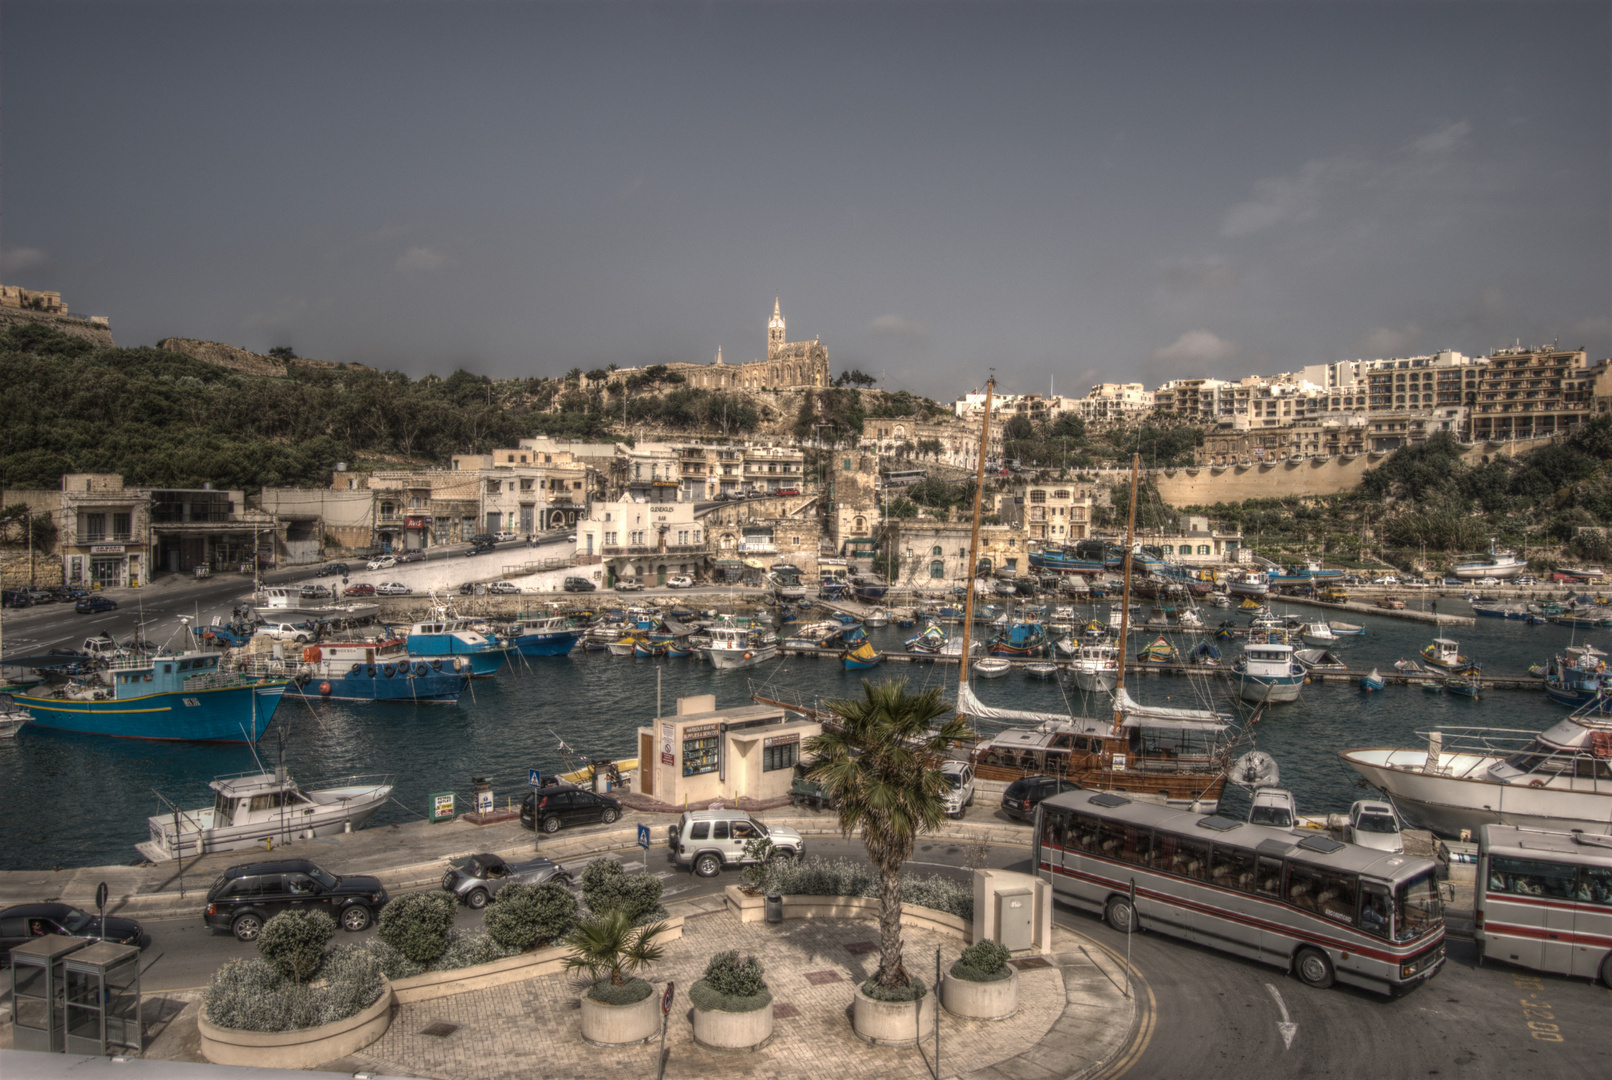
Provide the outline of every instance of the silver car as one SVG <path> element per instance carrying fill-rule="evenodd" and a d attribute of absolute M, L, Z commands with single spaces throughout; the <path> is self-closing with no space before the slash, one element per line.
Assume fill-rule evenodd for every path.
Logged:
<path fill-rule="evenodd" d="M 508 863 L 497 855 L 484 853 L 465 857 L 452 863 L 442 879 L 442 887 L 473 909 L 482 909 L 504 884 L 513 882 L 534 885 L 555 881 L 574 888 L 572 876 L 557 863 L 543 856 L 516 863 Z"/>

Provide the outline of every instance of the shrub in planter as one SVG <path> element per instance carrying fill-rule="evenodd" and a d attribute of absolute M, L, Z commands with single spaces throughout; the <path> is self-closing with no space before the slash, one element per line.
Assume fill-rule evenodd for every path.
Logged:
<path fill-rule="evenodd" d="M 779 864 L 775 859 L 771 838 L 762 836 L 750 839 L 745 843 L 743 852 L 746 863 L 741 870 L 742 887 L 752 894 L 764 893 L 769 895 L 777 892 L 776 883 Z"/>
<path fill-rule="evenodd" d="M 588 991 L 588 996 L 602 1004 L 618 1006 L 634 1004 L 653 994 L 653 986 L 644 979 L 633 977 L 625 979 L 621 985 L 614 985 L 607 979 L 601 979 L 591 984 Z"/>
<path fill-rule="evenodd" d="M 378 937 L 411 961 L 427 965 L 442 954 L 447 946 L 457 907 L 457 901 L 448 893 L 441 891 L 406 894 L 394 899 L 383 909 L 378 925 Z"/>
<path fill-rule="evenodd" d="M 489 932 L 464 930 L 456 928 L 450 932 L 448 946 L 441 955 L 431 963 L 430 970 L 452 970 L 487 963 L 516 954 L 523 950 L 503 947 Z"/>
<path fill-rule="evenodd" d="M 879 986 L 876 978 L 870 978 L 860 986 L 862 993 L 876 1001 L 887 1002 L 912 1002 L 922 999 L 929 991 L 922 979 L 909 974 L 907 986 L 888 988 Z"/>
<path fill-rule="evenodd" d="M 364 948 L 376 960 L 387 979 L 396 980 L 421 974 L 427 970 L 427 965 L 411 960 L 398 950 L 379 938 L 373 938 L 365 944 Z"/>
<path fill-rule="evenodd" d="M 307 982 L 325 960 L 325 949 L 336 928 L 334 920 L 323 910 L 287 910 L 274 915 L 262 927 L 256 944 L 260 955 L 282 975 L 299 982 Z"/>
<path fill-rule="evenodd" d="M 690 1001 L 699 1009 L 733 1012 L 750 1012 L 770 1005 L 772 996 L 763 976 L 762 964 L 753 957 L 740 957 L 737 951 L 726 951 L 714 955 L 709 962 L 703 977 L 692 984 L 689 991 Z"/>
<path fill-rule="evenodd" d="M 626 987 L 630 977 L 663 958 L 665 949 L 653 940 L 667 930 L 667 923 L 661 922 L 637 927 L 625 911 L 617 910 L 581 921 L 564 940 L 575 951 L 565 959 L 566 969 L 585 972 L 593 979 L 588 996 L 605 1004 L 629 1004 L 647 995 L 648 989 L 627 1001 L 605 1001 L 601 994 L 616 996 L 628 994 Z"/>
<path fill-rule="evenodd" d="M 387 986 L 379 962 L 366 950 L 343 945 L 327 952 L 318 971 L 319 979 L 309 984 L 288 977 L 267 961 L 257 957 L 232 960 L 215 973 L 202 998 L 208 1020 L 217 1026 L 257 1032 L 275 1032 L 315 1027 L 347 1019 L 374 1004 Z"/>
<path fill-rule="evenodd" d="M 576 898 L 569 889 L 557 882 L 549 882 L 536 886 L 512 883 L 499 891 L 484 920 L 487 935 L 502 949 L 520 951 L 563 939 L 575 926 L 578 910 Z"/>
<path fill-rule="evenodd" d="M 942 911 L 972 922 L 974 913 L 971 883 L 952 881 L 937 874 L 924 877 L 904 876 L 902 880 L 902 897 L 903 903 Z"/>
<path fill-rule="evenodd" d="M 951 967 L 950 974 L 954 978 L 972 982 L 994 982 L 1009 978 L 1013 972 L 1007 963 L 1011 958 L 1011 952 L 996 942 L 987 938 L 965 948 L 960 957 Z"/>
<path fill-rule="evenodd" d="M 658 911 L 663 887 L 660 879 L 648 873 L 627 875 L 618 861 L 611 859 L 598 859 L 586 865 L 581 876 L 583 900 L 591 914 L 599 915 L 615 911 L 626 912 L 630 920 L 635 922 Z"/>

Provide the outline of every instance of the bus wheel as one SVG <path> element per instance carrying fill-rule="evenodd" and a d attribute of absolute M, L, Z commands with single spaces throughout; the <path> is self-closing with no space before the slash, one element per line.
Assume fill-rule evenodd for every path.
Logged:
<path fill-rule="evenodd" d="M 1117 897 L 1109 901 L 1105 910 L 1105 919 L 1114 930 L 1121 933 L 1133 932 L 1136 928 L 1136 914 L 1134 908 L 1128 899 Z"/>
<path fill-rule="evenodd" d="M 1603 983 L 1607 987 L 1612 988 L 1612 953 L 1608 953 L 1608 955 L 1604 958 L 1600 967 L 1600 976 Z"/>
<path fill-rule="evenodd" d="M 1309 986 L 1324 989 L 1331 987 L 1334 981 L 1334 974 L 1332 964 L 1323 952 L 1315 948 L 1305 947 L 1298 951 L 1295 959 L 1294 970 L 1300 980 Z"/>

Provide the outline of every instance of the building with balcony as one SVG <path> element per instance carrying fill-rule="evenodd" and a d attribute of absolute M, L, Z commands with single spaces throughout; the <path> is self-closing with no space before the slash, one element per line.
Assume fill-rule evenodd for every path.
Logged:
<path fill-rule="evenodd" d="M 1470 438 L 1472 442 L 1538 438 L 1565 433 L 1586 422 L 1590 415 L 1599 369 L 1590 365 L 1584 349 L 1566 350 L 1544 347 L 1503 349 L 1490 355 L 1486 367 L 1476 382 L 1476 400 L 1470 407 Z"/>
<path fill-rule="evenodd" d="M 578 560 L 600 564 L 606 588 L 622 577 L 663 586 L 669 577 L 679 575 L 702 576 L 708 550 L 704 523 L 697 519 L 693 502 L 639 502 L 634 500 L 594 501 L 589 516 L 578 523 Z"/>
<path fill-rule="evenodd" d="M 57 544 L 62 561 L 64 581 L 75 585 L 109 587 L 137 585 L 147 582 L 150 571 L 151 523 L 149 491 L 142 488 L 126 488 L 119 474 L 70 474 L 62 476 L 60 504 L 56 512 Z"/>
<path fill-rule="evenodd" d="M 1087 538 L 1090 528 L 1092 503 L 1090 496 L 1067 484 L 1031 485 L 1024 494 L 1022 527 L 1027 540 L 1037 543 L 1071 543 Z"/>
<path fill-rule="evenodd" d="M 255 563 L 272 563 L 274 556 L 275 523 L 267 513 L 247 507 L 243 490 L 217 490 L 205 485 L 202 489 L 148 489 L 152 570 L 186 573 L 204 565 L 215 571 L 252 569 Z"/>
<path fill-rule="evenodd" d="M 978 420 L 948 423 L 922 422 L 910 417 L 887 418 L 866 418 L 858 448 L 896 461 L 911 462 L 913 467 L 921 467 L 928 460 L 954 467 L 977 469 L 980 435 Z M 987 452 L 988 461 L 1000 461 L 1002 454 L 1001 422 L 993 422 Z"/>
<path fill-rule="evenodd" d="M 1107 422 L 1137 419 L 1152 411 L 1155 406 L 1155 394 L 1139 383 L 1114 384 L 1104 383 L 1093 386 L 1084 398 L 1072 399 L 1058 399 L 1058 406 L 1054 411 L 1071 413 L 1088 423 L 1101 424 Z"/>

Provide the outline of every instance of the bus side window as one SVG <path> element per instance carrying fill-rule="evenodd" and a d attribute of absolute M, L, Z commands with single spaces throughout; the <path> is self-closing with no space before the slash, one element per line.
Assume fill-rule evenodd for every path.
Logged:
<path fill-rule="evenodd" d="M 1356 914 L 1357 879 L 1354 875 L 1335 872 L 1319 872 L 1318 877 L 1319 891 L 1316 898 L 1317 911 L 1324 916 L 1347 925 L 1354 922 Z"/>
<path fill-rule="evenodd" d="M 1289 864 L 1288 868 L 1284 898 L 1295 907 L 1313 912 L 1317 910 L 1317 898 L 1321 890 L 1321 872 L 1299 864 Z"/>
<path fill-rule="evenodd" d="M 1612 868 L 1601 867 L 1581 866 L 1577 900 L 1604 905 L 1612 904 Z"/>
<path fill-rule="evenodd" d="M 1217 845 L 1213 851 L 1210 864 L 1212 882 L 1223 887 L 1245 892 L 1252 891 L 1255 863 L 1251 853 L 1237 849 Z"/>
<path fill-rule="evenodd" d="M 1258 892 L 1273 896 L 1279 896 L 1281 892 L 1283 868 L 1282 860 L 1260 856 L 1257 860 L 1256 882 Z"/>
<path fill-rule="evenodd" d="M 1061 848 L 1067 848 L 1069 813 L 1062 809 L 1044 808 L 1042 843 Z"/>
<path fill-rule="evenodd" d="M 1384 887 L 1370 883 L 1362 883 L 1360 893 L 1359 913 L 1357 923 L 1360 929 L 1379 937 L 1389 938 L 1389 915 L 1391 908 L 1389 895 Z"/>
<path fill-rule="evenodd" d="M 1095 852 L 1099 850 L 1098 840 L 1099 822 L 1088 815 L 1076 814 L 1072 816 L 1068 846 L 1072 849 L 1087 852 Z"/>

